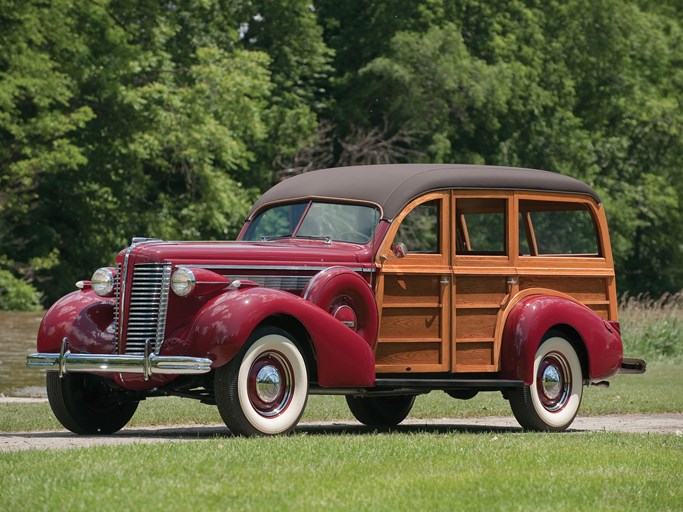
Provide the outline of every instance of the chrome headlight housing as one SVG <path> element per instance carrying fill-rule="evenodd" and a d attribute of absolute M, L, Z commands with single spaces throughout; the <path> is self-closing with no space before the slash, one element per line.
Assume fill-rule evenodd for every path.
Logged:
<path fill-rule="evenodd" d="M 196 278 L 193 272 L 189 269 L 185 267 L 178 267 L 171 278 L 171 287 L 174 293 L 180 297 L 184 297 L 190 294 L 196 286 Z"/>
<path fill-rule="evenodd" d="M 111 295 L 114 289 L 114 274 L 110 269 L 105 267 L 106 268 L 100 268 L 95 271 L 91 279 L 91 287 L 96 294 L 103 297 Z"/>

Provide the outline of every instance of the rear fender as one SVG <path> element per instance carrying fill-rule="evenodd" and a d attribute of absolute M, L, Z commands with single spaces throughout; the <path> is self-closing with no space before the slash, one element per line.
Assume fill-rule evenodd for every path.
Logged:
<path fill-rule="evenodd" d="M 290 293 L 278 290 L 258 287 L 232 290 L 209 301 L 196 317 L 190 330 L 190 345 L 197 354 L 205 354 L 214 361 L 213 368 L 223 366 L 237 354 L 255 328 L 269 319 L 287 316 L 295 319 L 304 326 L 311 338 L 317 365 L 318 384 L 325 387 L 366 387 L 374 385 L 374 355 L 368 343 L 351 329 L 314 304 Z"/>
<path fill-rule="evenodd" d="M 571 342 L 580 344 L 585 353 L 588 373 L 584 378 L 593 381 L 609 378 L 618 372 L 621 365 L 623 350 L 620 335 L 612 326 L 587 307 L 568 298 L 555 296 L 534 295 L 522 299 L 512 307 L 507 317 L 502 338 L 501 363 L 501 375 L 502 379 L 522 380 L 528 385 L 532 384 L 534 358 L 537 350 L 545 334 L 552 329 L 563 330 L 568 333 Z M 579 336 L 572 336 L 572 332 Z"/>

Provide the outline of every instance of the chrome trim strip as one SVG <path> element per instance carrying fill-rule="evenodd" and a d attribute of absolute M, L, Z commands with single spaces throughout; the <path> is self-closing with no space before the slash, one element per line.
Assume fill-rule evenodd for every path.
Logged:
<path fill-rule="evenodd" d="M 120 296 L 118 320 L 118 342 L 117 351 L 120 351 L 124 344 L 124 339 L 125 335 L 123 327 L 126 323 L 126 307 L 127 283 L 129 264 L 129 258 L 131 253 L 135 246 L 133 243 L 126 251 L 122 267 L 119 272 L 120 280 Z"/>
<path fill-rule="evenodd" d="M 161 288 L 161 294 L 158 315 L 154 352 L 158 356 L 164 339 L 164 338 L 169 298 L 172 267 L 171 263 L 165 263 L 163 270 Z"/>
<path fill-rule="evenodd" d="M 318 272 L 333 267 L 343 267 L 355 272 L 368 273 L 373 273 L 377 270 L 375 268 L 353 267 L 348 267 L 341 265 L 319 266 L 286 266 L 266 265 L 262 266 L 246 265 L 228 265 L 196 264 L 188 265 L 188 267 L 194 267 L 212 270 L 275 270 L 298 271 L 303 271 Z"/>

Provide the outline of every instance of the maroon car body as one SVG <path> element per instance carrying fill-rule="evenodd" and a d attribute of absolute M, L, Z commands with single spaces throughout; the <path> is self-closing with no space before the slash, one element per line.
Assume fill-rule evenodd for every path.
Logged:
<path fill-rule="evenodd" d="M 170 395 L 189 397 L 217 405 L 226 425 L 238 435 L 275 434 L 292 431 L 301 416 L 309 393 L 344 394 L 354 415 L 367 425 L 395 425 L 407 416 L 416 395 L 442 389 L 455 398 L 468 398 L 480 391 L 502 390 L 524 428 L 561 431 L 570 425 L 580 402 L 582 385 L 602 382 L 620 371 L 643 372 L 641 360 L 624 360 L 616 313 L 613 265 L 603 209 L 595 192 L 581 182 L 551 173 L 522 169 L 429 164 L 360 167 L 317 171 L 288 180 L 271 189 L 254 205 L 236 242 L 173 242 L 139 238 L 119 254 L 113 267 L 102 269 L 48 309 L 39 329 L 36 353 L 28 357 L 28 366 L 47 369 L 48 396 L 55 415 L 66 428 L 81 434 L 115 432 L 126 424 L 140 401 L 149 396 Z M 577 244 L 590 248 L 587 253 L 542 254 L 540 236 L 557 211 L 580 212 L 597 235 L 582 234 Z M 495 236 L 473 233 L 487 222 L 498 223 Z"/>

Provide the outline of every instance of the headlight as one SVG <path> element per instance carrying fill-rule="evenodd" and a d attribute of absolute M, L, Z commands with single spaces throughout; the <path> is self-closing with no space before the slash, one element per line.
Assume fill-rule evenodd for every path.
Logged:
<path fill-rule="evenodd" d="M 108 296 L 112 293 L 114 286 L 114 275 L 109 268 L 101 268 L 95 271 L 91 279 L 91 285 L 96 294 L 100 296 Z"/>
<path fill-rule="evenodd" d="M 196 279 L 192 271 L 184 267 L 178 267 L 172 277 L 171 282 L 171 287 L 174 293 L 179 296 L 184 297 L 190 294 L 196 285 Z"/>

